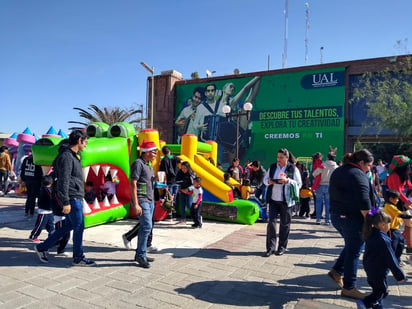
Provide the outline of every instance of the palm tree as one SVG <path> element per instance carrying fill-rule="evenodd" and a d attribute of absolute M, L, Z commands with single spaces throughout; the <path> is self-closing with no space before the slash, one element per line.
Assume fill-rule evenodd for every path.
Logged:
<path fill-rule="evenodd" d="M 91 104 L 88 108 L 91 112 L 81 108 L 76 107 L 72 108 L 79 111 L 79 116 L 87 120 L 86 122 L 74 121 L 68 121 L 68 123 L 77 124 L 82 126 L 80 127 L 78 126 L 69 128 L 69 130 L 79 129 L 83 129 L 88 126 L 89 123 L 94 122 L 102 122 L 106 123 L 110 125 L 119 122 L 126 122 L 130 123 L 134 125 L 136 129 L 140 129 L 143 118 L 143 108 L 141 105 L 141 109 L 137 109 L 131 108 L 127 109 L 123 109 L 119 107 L 109 108 L 105 107 L 101 109 L 95 105 Z M 140 117 L 136 118 L 131 118 L 136 114 L 140 114 Z"/>

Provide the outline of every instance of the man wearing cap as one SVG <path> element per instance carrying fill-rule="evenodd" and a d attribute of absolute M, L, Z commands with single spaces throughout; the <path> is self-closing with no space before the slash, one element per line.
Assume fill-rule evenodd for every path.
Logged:
<path fill-rule="evenodd" d="M 143 268 L 148 268 L 151 267 L 149 263 L 155 260 L 146 256 L 147 248 L 147 240 L 152 228 L 152 218 L 154 210 L 154 180 L 155 178 L 153 169 L 151 162 L 156 158 L 158 149 L 155 143 L 151 141 L 144 140 L 140 147 L 141 152 L 141 156 L 132 163 L 131 170 L 131 190 L 132 204 L 140 221 L 140 225 L 138 233 L 138 239 L 135 257 L 135 261 Z"/>

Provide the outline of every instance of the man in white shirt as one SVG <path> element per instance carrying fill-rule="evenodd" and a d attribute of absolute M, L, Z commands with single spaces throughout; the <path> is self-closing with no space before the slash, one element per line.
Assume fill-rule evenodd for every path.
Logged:
<path fill-rule="evenodd" d="M 268 257 L 273 254 L 278 255 L 283 255 L 286 251 L 290 229 L 292 214 L 292 208 L 295 204 L 296 198 L 302 185 L 301 175 L 298 169 L 293 164 L 289 162 L 289 151 L 284 148 L 280 148 L 277 154 L 277 162 L 271 165 L 264 178 L 264 183 L 268 185 L 267 196 L 267 200 L 269 204 L 269 218 L 267 227 L 266 246 L 266 251 L 264 256 Z M 278 214 L 280 219 L 279 232 L 279 242 L 276 250 L 277 235 L 276 230 L 276 221 Z"/>

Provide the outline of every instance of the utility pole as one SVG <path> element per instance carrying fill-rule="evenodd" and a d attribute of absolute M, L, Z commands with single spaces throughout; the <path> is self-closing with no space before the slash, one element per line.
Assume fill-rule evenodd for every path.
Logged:
<path fill-rule="evenodd" d="M 289 1 L 287 0 L 285 2 L 285 11 L 284 9 L 285 20 L 284 39 L 284 51 L 282 57 L 282 68 L 285 68 L 287 63 L 287 57 L 288 33 L 288 9 Z"/>
<path fill-rule="evenodd" d="M 307 2 L 305 3 L 306 11 L 305 16 L 306 22 L 305 39 L 305 65 L 307 65 L 308 59 L 308 34 L 310 26 L 309 21 L 309 3 Z"/>

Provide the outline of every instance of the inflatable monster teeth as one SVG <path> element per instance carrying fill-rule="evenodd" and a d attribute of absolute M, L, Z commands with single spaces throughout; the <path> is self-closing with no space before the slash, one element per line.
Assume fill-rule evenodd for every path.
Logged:
<path fill-rule="evenodd" d="M 110 204 L 114 204 L 115 205 L 119 204 L 119 202 L 115 194 L 110 201 Z"/>
<path fill-rule="evenodd" d="M 83 174 L 83 181 L 85 182 L 87 181 L 88 173 L 89 175 L 90 166 L 87 166 L 82 168 Z"/>
<path fill-rule="evenodd" d="M 110 203 L 107 196 L 105 196 L 103 202 L 102 201 L 102 206 L 106 207 L 110 207 Z"/>
<path fill-rule="evenodd" d="M 104 173 L 104 176 L 107 176 L 110 170 L 110 167 L 108 166 L 103 166 L 101 167 Z"/>
<path fill-rule="evenodd" d="M 100 166 L 101 165 L 94 165 L 92 166 L 92 170 L 93 170 L 95 175 L 97 176 L 99 174 Z"/>
<path fill-rule="evenodd" d="M 99 203 L 96 197 L 95 199 L 92 206 L 93 209 L 100 209 L 101 208 Z"/>
<path fill-rule="evenodd" d="M 110 173 L 112 177 L 113 178 L 117 177 L 117 171 L 118 173 L 117 169 L 110 169 Z"/>
<path fill-rule="evenodd" d="M 88 214 L 92 212 L 91 208 L 90 207 L 86 201 L 85 200 L 85 199 L 82 200 L 83 212 L 84 214 Z"/>
<path fill-rule="evenodd" d="M 106 124 L 98 123 L 93 123 L 87 129 L 89 137 L 87 146 L 82 153 L 83 178 L 85 182 L 91 181 L 96 192 L 96 197 L 100 196 L 100 187 L 104 182 L 104 177 L 112 170 L 118 180 L 118 184 L 116 188 L 116 195 L 112 199 L 99 202 L 97 197 L 92 204 L 83 203 L 83 210 L 85 227 L 88 227 L 108 222 L 122 219 L 128 216 L 130 212 L 130 167 L 132 162 L 137 158 L 137 154 L 136 150 L 138 142 L 133 126 L 127 123 L 119 123 L 115 124 L 111 127 Z M 54 160 L 58 154 L 59 147 L 64 138 L 52 136 L 46 136 L 38 140 L 32 147 L 34 162 L 42 166 L 44 171 L 49 170 Z M 117 127 L 109 135 L 108 131 L 113 127 Z M 99 133 L 93 134 L 93 127 L 97 129 L 94 131 Z M 121 126 L 122 130 L 118 130 Z"/>

